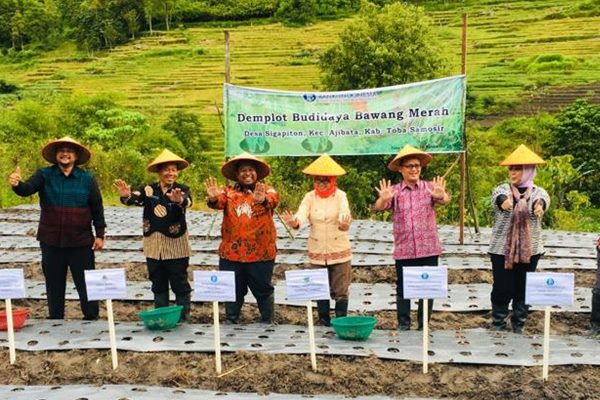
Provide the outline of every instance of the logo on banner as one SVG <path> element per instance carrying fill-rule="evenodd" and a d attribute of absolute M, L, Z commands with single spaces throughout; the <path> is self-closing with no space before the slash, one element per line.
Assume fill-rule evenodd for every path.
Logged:
<path fill-rule="evenodd" d="M 546 281 L 547 286 L 553 286 L 555 284 L 555 280 L 552 278 L 548 278 Z"/>
<path fill-rule="evenodd" d="M 305 101 L 310 102 L 314 102 L 316 99 L 316 95 L 314 94 L 304 94 L 303 97 Z"/>
<path fill-rule="evenodd" d="M 421 279 L 424 280 L 425 280 L 429 279 L 429 274 L 427 272 L 423 272 L 421 275 Z"/>
<path fill-rule="evenodd" d="M 217 283 L 218 281 L 218 277 L 215 275 L 211 275 L 210 278 L 211 283 Z"/>
<path fill-rule="evenodd" d="M 306 284 L 310 283 L 311 280 L 309 276 L 307 276 L 303 278 L 305 284 L 306 282 Z"/>

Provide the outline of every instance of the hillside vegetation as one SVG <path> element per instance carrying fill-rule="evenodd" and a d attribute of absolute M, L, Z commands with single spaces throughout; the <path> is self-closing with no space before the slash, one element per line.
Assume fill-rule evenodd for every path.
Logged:
<path fill-rule="evenodd" d="M 50 52 L 31 47 L 20 52 L 8 52 L 0 58 L 0 87 L 8 87 L 0 97 L 3 119 L 8 120 L 21 111 L 35 109 L 43 120 L 49 120 L 60 111 L 65 98 L 77 99 L 108 95 L 112 104 L 134 113 L 134 118 L 142 118 L 147 129 L 139 134 L 161 135 L 163 125 L 174 111 L 186 111 L 199 115 L 202 136 L 211 144 L 206 152 L 213 170 L 223 159 L 223 135 L 219 113 L 222 108 L 222 86 L 224 79 L 224 28 L 230 32 L 232 83 L 245 86 L 302 91 L 321 89 L 318 57 L 336 41 L 339 34 L 352 19 L 348 18 L 317 22 L 309 26 L 289 27 L 266 19 L 243 22 L 179 23 L 172 30 L 148 32 L 124 45 L 92 54 L 77 49 L 74 43 L 66 42 Z M 600 81 L 600 15 L 598 1 L 492 1 L 420 2 L 434 22 L 435 29 L 447 52 L 452 73 L 460 74 L 460 50 L 462 14 L 468 12 L 468 114 L 472 132 L 479 122 L 500 121 L 505 116 L 533 116 L 546 109 L 544 94 L 570 91 L 598 102 L 597 88 Z M 575 98 L 555 96 L 549 109 L 556 112 Z M 5 206 L 18 201 L 12 195 L 4 193 L 0 198 Z M 18 157 L 5 150 L 12 160 L 0 172 L 6 175 Z M 102 171 L 105 187 L 117 173 L 113 171 Z M 37 166 L 34 161 L 30 161 L 28 171 Z M 134 170 L 125 168 L 119 173 L 127 173 Z M 10 138 L 12 130 L 2 133 Z M 136 179 L 144 179 L 138 171 Z M 152 156 L 146 153 L 144 162 Z"/>

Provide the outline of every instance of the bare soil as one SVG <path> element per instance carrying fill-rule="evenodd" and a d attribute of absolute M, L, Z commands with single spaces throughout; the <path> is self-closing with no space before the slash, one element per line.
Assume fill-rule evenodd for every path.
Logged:
<path fill-rule="evenodd" d="M 19 352 L 16 365 L 10 365 L 7 351 L 0 351 L 0 383 L 17 385 L 122 384 L 154 385 L 230 392 L 287 393 L 311 395 L 318 399 L 320 394 L 367 395 L 438 398 L 512 400 L 553 399 L 600 399 L 600 366 L 574 365 L 550 367 L 550 381 L 542 382 L 540 367 L 489 366 L 464 364 L 430 364 L 429 374 L 422 374 L 420 364 L 406 361 L 381 360 L 375 357 L 317 356 L 319 372 L 313 372 L 307 355 L 277 355 L 245 352 L 223 353 L 222 358 L 225 375 L 216 377 L 214 370 L 214 355 L 202 353 L 170 352 L 147 353 L 119 351 L 119 369 L 112 371 L 109 351 L 91 350 L 42 352 Z M 479 328 L 489 326 L 490 312 L 467 312 L 461 313 L 433 312 L 430 330 Z M 552 314 L 552 334 L 583 335 L 588 329 L 589 313 L 562 313 Z M 395 269 L 391 265 L 386 267 L 358 268 L 353 269 L 353 281 L 368 283 L 395 283 Z M 449 270 L 449 284 L 492 283 L 491 270 Z M 150 302 L 114 301 L 113 306 L 116 321 L 138 321 L 137 311 L 153 307 Z M 305 308 L 277 305 L 277 323 L 305 325 Z M 32 318 L 42 319 L 46 317 L 46 302 L 42 300 L 14 300 L 14 306 L 29 308 Z M 192 323 L 212 323 L 212 307 L 207 304 L 195 304 L 192 311 Z M 125 268 L 129 281 L 147 281 L 146 266 L 139 263 L 118 264 Z M 526 334 L 543 334 L 543 313 L 533 311 L 526 324 Z M 396 317 L 393 311 L 377 312 L 378 329 L 396 329 Z M 592 287 L 595 280 L 595 271 L 574 270 L 577 286 Z M 24 268 L 27 279 L 43 280 L 39 262 L 15 266 Z M 243 309 L 242 322 L 255 322 L 259 315 L 255 305 L 247 304 Z M 77 301 L 67 301 L 66 319 L 79 319 L 81 315 Z M 277 265 L 274 280 L 283 280 L 285 269 L 297 269 L 303 266 Z M 97 268 L 114 268 L 112 264 L 99 264 Z M 101 318 L 107 317 L 102 303 Z"/>
<path fill-rule="evenodd" d="M 0 382 L 7 384 L 42 385 L 91 384 L 133 384 L 193 388 L 227 392 L 290 393 L 312 395 L 327 394 L 404 396 L 438 398 L 485 399 L 600 399 L 600 368 L 592 366 L 559 366 L 550 368 L 550 380 L 545 383 L 540 379 L 541 368 L 455 364 L 431 364 L 428 375 L 421 374 L 421 364 L 405 361 L 382 360 L 374 357 L 318 356 L 319 373 L 311 371 L 309 357 L 302 355 L 273 355 L 257 353 L 223 353 L 223 370 L 233 372 L 218 378 L 214 371 L 214 358 L 212 354 L 176 352 L 144 353 L 124 351 L 119 353 L 120 367 L 112 372 L 109 351 L 88 350 L 44 352 L 19 352 L 17 365 L 9 366 L 7 352 L 0 352 L 0 362 L 6 367 L 0 371 Z M 490 312 L 468 312 L 462 313 L 434 312 L 430 326 L 432 330 L 488 327 Z M 579 335 L 587 332 L 589 313 L 553 313 L 552 318 L 552 334 Z M 394 267 L 354 268 L 354 282 L 395 282 Z M 151 302 L 112 302 L 116 321 L 138 321 L 137 312 L 152 307 Z M 478 270 L 450 270 L 449 283 L 491 282 L 491 272 Z M 277 323 L 305 325 L 305 308 L 277 305 Z M 46 318 L 46 302 L 41 300 L 14 300 L 15 306 L 29 308 L 32 318 Z M 191 322 L 211 324 L 212 309 L 210 304 L 194 304 Z M 526 334 L 543 334 L 543 313 L 533 311 L 527 321 Z M 147 277 L 145 265 L 136 262 L 124 265 L 129 280 L 145 281 Z M 396 317 L 393 311 L 377 312 L 378 329 L 396 329 Z M 594 271 L 580 271 L 576 271 L 577 285 L 591 286 L 595 278 Z M 254 304 L 246 304 L 242 314 L 242 322 L 256 322 L 259 315 Z M 42 280 L 39 263 L 23 265 L 28 279 Z M 79 304 L 74 301 L 67 301 L 66 319 L 80 319 Z M 275 274 L 276 279 L 282 279 L 284 269 L 300 267 L 279 265 Z M 107 315 L 102 304 L 101 319 Z M 107 264 L 98 268 L 115 267 Z"/>

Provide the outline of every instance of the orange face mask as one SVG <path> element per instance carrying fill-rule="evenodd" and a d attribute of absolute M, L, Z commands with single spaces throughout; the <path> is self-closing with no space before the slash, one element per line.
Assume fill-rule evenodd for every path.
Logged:
<path fill-rule="evenodd" d="M 326 198 L 330 196 L 335 192 L 337 188 L 336 183 L 336 177 L 334 176 L 327 176 L 329 177 L 317 177 L 313 183 L 313 187 L 317 196 L 322 198 Z M 316 180 L 320 178 L 323 179 L 323 178 L 327 179 L 329 183 L 326 189 L 321 189 Z"/>

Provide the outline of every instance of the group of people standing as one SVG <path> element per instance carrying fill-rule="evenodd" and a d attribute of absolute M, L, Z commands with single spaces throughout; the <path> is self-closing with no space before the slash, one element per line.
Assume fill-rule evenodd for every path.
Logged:
<path fill-rule="evenodd" d="M 79 167 L 90 159 L 91 153 L 85 146 L 67 136 L 49 143 L 42 150 L 43 157 L 52 165 L 38 170 L 24 182 L 18 166 L 8 179 L 16 195 L 25 196 L 39 193 L 41 213 L 37 237 L 42 251 L 42 268 L 46 281 L 49 319 L 64 319 L 64 298 L 67 269 L 71 269 L 85 319 L 98 319 L 98 303 L 87 299 L 84 270 L 94 269 L 94 251 L 104 248 L 105 225 L 101 193 L 93 175 Z M 272 172 L 266 162 L 250 154 L 244 153 L 225 162 L 221 168 L 222 175 L 231 183 L 220 187 L 215 178 L 208 178 L 205 183 L 207 207 L 223 211 L 218 269 L 235 272 L 236 301 L 225 303 L 226 324 L 238 324 L 248 288 L 256 298 L 261 322 L 274 323 L 274 290 L 272 278 L 277 250 L 274 214 L 279 202 L 279 194 L 263 180 Z M 492 329 L 503 330 L 508 328 L 509 306 L 512 300 L 511 329 L 521 334 L 529 311 L 524 299 L 526 273 L 534 271 L 544 251 L 541 230 L 543 214 L 551 204 L 546 191 L 533 183 L 537 166 L 545 161 L 522 144 L 500 164 L 508 168 L 508 182 L 498 185 L 491 194 L 494 220 L 489 251 L 493 268 L 492 311 Z M 187 161 L 165 149 L 147 168 L 148 172 L 157 173 L 158 181 L 133 190 L 123 179 L 117 179 L 114 184 L 123 204 L 143 207 L 143 247 L 156 308 L 169 305 L 169 286 L 175 294 L 176 303 L 183 306 L 181 321 L 189 321 L 191 287 L 188 281 L 189 258 L 191 253 L 185 211 L 193 204 L 190 188 L 177 182 L 178 173 L 190 165 Z M 431 155 L 407 144 L 387 165 L 390 170 L 400 173 L 402 180 L 395 185 L 383 178 L 375 189 L 378 195 L 372 210 L 391 212 L 397 282 L 396 293 L 398 330 L 411 329 L 410 301 L 403 294 L 403 269 L 418 266 L 438 266 L 442 248 L 437 232 L 436 209 L 449 203 L 452 199 L 443 176 L 427 181 L 421 179 L 422 170 L 433 160 Z M 348 197 L 337 185 L 337 178 L 347 172 L 328 155 L 322 155 L 302 171 L 313 180 L 313 189 L 305 195 L 296 213 L 285 210 L 280 217 L 288 227 L 295 230 L 309 224 L 308 256 L 311 267 L 327 268 L 336 318 L 347 315 L 351 272 L 352 249 L 348 234 L 352 221 Z M 592 334 L 600 334 L 600 265 L 598 280 L 594 289 L 591 314 Z M 329 299 L 317 302 L 318 324 L 330 326 L 331 306 Z M 417 328 L 422 329 L 424 301 L 420 301 L 417 313 Z M 426 307 L 432 311 L 433 301 L 428 299 Z"/>

